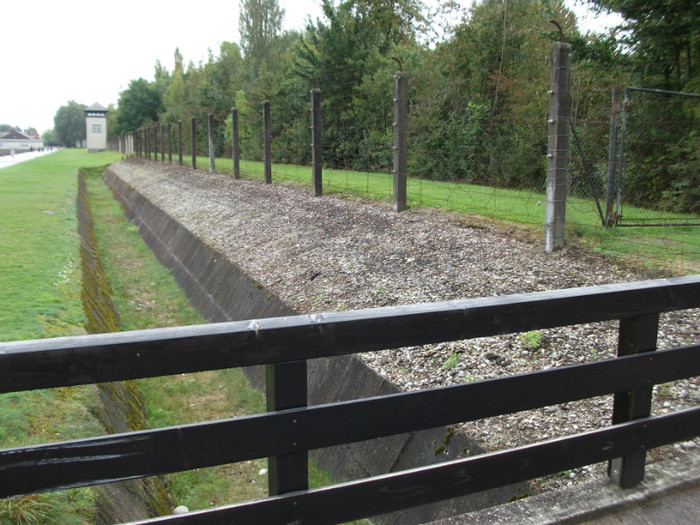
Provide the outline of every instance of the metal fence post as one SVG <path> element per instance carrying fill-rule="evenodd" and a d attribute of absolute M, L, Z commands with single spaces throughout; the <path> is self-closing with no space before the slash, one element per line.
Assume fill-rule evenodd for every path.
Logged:
<path fill-rule="evenodd" d="M 239 138 L 239 117 L 237 108 L 232 108 L 232 150 L 233 174 L 235 179 L 240 179 L 240 161 Z"/>
<path fill-rule="evenodd" d="M 209 113 L 207 116 L 208 128 L 208 142 L 209 164 L 209 172 L 212 173 L 215 171 L 215 152 L 214 135 L 214 131 L 213 114 Z"/>
<path fill-rule="evenodd" d="M 408 80 L 407 75 L 404 71 L 395 72 L 394 79 L 394 108 L 393 135 L 394 139 L 393 148 L 393 209 L 398 212 L 406 210 L 407 184 L 407 129 L 408 107 Z"/>
<path fill-rule="evenodd" d="M 616 86 L 612 91 L 612 101 L 610 131 L 607 190 L 606 205 L 606 215 L 605 226 L 610 227 L 616 223 L 616 215 L 614 210 L 615 196 L 615 189 L 617 161 L 618 135 L 618 121 L 620 110 L 619 96 L 620 88 Z"/>
<path fill-rule="evenodd" d="M 268 411 L 274 411 L 307 406 L 307 361 L 293 361 L 287 363 L 266 365 L 266 403 Z M 274 457 L 268 458 L 268 483 L 269 495 L 273 496 L 295 491 L 308 489 L 308 453 L 306 450 Z"/>
<path fill-rule="evenodd" d="M 321 125 L 320 90 L 316 88 L 311 90 L 311 112 L 312 166 L 312 178 L 314 189 L 314 196 L 322 196 L 322 137 L 321 133 L 322 129 Z"/>
<path fill-rule="evenodd" d="M 165 127 L 163 124 L 159 124 L 161 140 L 161 162 L 164 162 L 165 158 Z"/>
<path fill-rule="evenodd" d="M 183 164 L 183 125 L 182 120 L 178 120 L 178 157 L 179 165 L 182 166 Z"/>
<path fill-rule="evenodd" d="M 191 123 L 191 145 L 192 167 L 194 169 L 196 169 L 196 118 L 192 116 Z"/>
<path fill-rule="evenodd" d="M 263 110 L 263 151 L 264 171 L 265 183 L 269 185 L 272 181 L 271 165 L 272 163 L 271 156 L 271 134 L 270 127 L 271 129 L 270 114 L 270 100 L 266 100 L 262 102 Z"/>
<path fill-rule="evenodd" d="M 563 42 L 555 42 L 552 46 L 551 58 L 549 119 L 546 196 L 545 215 L 545 252 L 550 254 L 563 248 L 565 243 L 565 226 L 566 202 L 568 191 L 569 125 L 571 118 L 570 76 L 570 58 L 571 48 L 570 44 Z"/>
<path fill-rule="evenodd" d="M 656 351 L 659 318 L 659 314 L 649 314 L 631 318 L 624 318 L 620 320 L 618 347 L 618 356 L 622 356 L 645 352 Z M 612 421 L 613 425 L 642 418 L 649 417 L 651 413 L 652 391 L 652 385 L 625 392 L 617 392 L 614 397 Z M 614 483 L 623 488 L 629 488 L 643 481 L 646 455 L 645 450 L 641 449 L 627 456 L 610 460 L 608 467 L 608 474 Z"/>

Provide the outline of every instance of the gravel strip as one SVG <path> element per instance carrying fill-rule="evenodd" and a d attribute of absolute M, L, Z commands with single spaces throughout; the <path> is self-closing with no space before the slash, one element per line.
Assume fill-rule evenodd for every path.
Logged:
<path fill-rule="evenodd" d="M 642 280 L 651 277 L 613 263 L 609 260 L 572 247 L 550 256 L 543 253 L 542 240 L 525 229 L 499 227 L 475 217 L 423 209 L 394 213 L 388 203 L 360 201 L 331 196 L 314 198 L 308 189 L 247 179 L 235 180 L 230 176 L 135 160 L 113 164 L 112 170 L 215 249 L 227 255 L 252 278 L 269 289 L 300 313 L 353 309 L 511 294 Z M 613 357 L 617 349 L 617 322 L 607 322 L 363 354 L 359 356 L 371 367 L 406 391 L 522 373 Z M 608 396 L 464 424 L 464 430 L 488 450 L 496 450 L 608 426 L 611 418 L 612 397 Z M 700 332 L 700 310 L 662 315 L 658 340 L 659 349 L 698 342 Z M 655 387 L 653 414 L 700 405 L 700 380 L 693 379 Z M 536 481 L 533 492 L 576 483 L 604 474 L 603 466 L 596 465 Z M 650 452 L 650 461 L 700 445 L 700 439 Z"/>

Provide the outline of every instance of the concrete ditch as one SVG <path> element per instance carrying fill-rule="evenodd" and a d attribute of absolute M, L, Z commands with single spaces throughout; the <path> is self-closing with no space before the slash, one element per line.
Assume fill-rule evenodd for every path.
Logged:
<path fill-rule="evenodd" d="M 246 275 L 245 269 L 207 245 L 178 222 L 143 196 L 138 190 L 122 180 L 114 170 L 107 168 L 103 177 L 131 221 L 138 226 L 142 237 L 165 267 L 170 269 L 192 303 L 207 320 L 219 322 L 289 315 L 298 313 L 265 288 Z M 313 451 L 312 458 L 337 481 L 344 481 L 433 464 L 463 456 L 464 450 L 478 453 L 483 450 L 466 435 L 452 432 L 450 428 L 439 428 Z M 308 398 L 311 405 L 400 392 L 395 385 L 378 375 L 354 356 L 312 360 L 308 368 Z M 386 524 L 422 523 L 488 507 L 509 501 L 527 492 L 527 485 L 521 484 L 422 507 L 405 510 L 373 519 Z M 259 367 L 244 370 L 256 389 L 264 390 L 263 370 Z"/>
<path fill-rule="evenodd" d="M 83 175 L 78 174 L 78 191 L 76 203 L 82 274 L 82 287 L 81 298 L 87 321 L 86 329 L 91 334 L 119 331 L 119 318 L 113 302 L 97 244 L 88 193 Z M 95 486 L 96 499 L 94 523 L 104 525 L 146 519 L 170 513 L 172 507 L 168 495 L 160 478 L 154 477 Z M 119 433 L 146 429 L 146 414 L 142 396 L 134 380 L 97 384 L 99 404 L 93 411 L 108 433 Z"/>

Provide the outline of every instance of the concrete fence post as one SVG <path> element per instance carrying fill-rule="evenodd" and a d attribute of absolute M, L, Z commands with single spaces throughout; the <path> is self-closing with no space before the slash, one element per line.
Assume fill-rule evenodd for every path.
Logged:
<path fill-rule="evenodd" d="M 178 120 L 178 157 L 179 165 L 182 166 L 183 164 L 183 125 L 182 120 Z"/>
<path fill-rule="evenodd" d="M 235 179 L 240 179 L 240 161 L 239 138 L 239 117 L 237 108 L 232 108 L 232 151 L 233 173 Z"/>
<path fill-rule="evenodd" d="M 168 123 L 167 127 L 168 131 L 168 159 L 169 163 L 172 163 L 172 124 Z"/>
<path fill-rule="evenodd" d="M 322 140 L 321 111 L 320 102 L 321 104 L 320 90 L 316 88 L 311 90 L 311 125 L 312 169 L 312 178 L 314 189 L 314 196 L 322 196 Z"/>
<path fill-rule="evenodd" d="M 191 146 L 192 168 L 196 170 L 196 118 L 192 116 L 191 123 Z"/>
<path fill-rule="evenodd" d="M 620 104 L 620 88 L 616 86 L 612 90 L 612 99 L 609 146 L 608 175 L 606 193 L 606 206 L 605 227 L 608 228 L 612 226 L 616 223 L 616 214 L 614 209 L 615 197 L 616 176 L 618 141 L 618 122 L 621 109 Z"/>
<path fill-rule="evenodd" d="M 393 144 L 393 209 L 398 212 L 406 210 L 407 205 L 407 129 L 408 107 L 408 78 L 406 72 L 400 71 L 394 75 L 394 93 Z"/>
<path fill-rule="evenodd" d="M 570 44 L 562 42 L 556 42 L 552 45 L 551 62 L 550 87 L 549 93 L 550 97 L 548 129 L 547 181 L 546 187 L 545 224 L 545 252 L 550 254 L 563 248 L 565 243 L 565 226 L 566 204 L 568 189 L 569 129 L 571 118 L 570 78 L 570 58 L 571 48 Z"/>
<path fill-rule="evenodd" d="M 165 162 L 165 127 L 163 124 L 159 124 L 161 141 L 161 162 Z"/>
<path fill-rule="evenodd" d="M 272 181 L 271 163 L 272 165 L 271 154 L 271 136 L 270 105 L 269 99 L 262 102 L 263 110 L 263 151 L 264 171 L 265 183 L 269 185 Z"/>
<path fill-rule="evenodd" d="M 207 116 L 208 130 L 208 143 L 209 165 L 209 172 L 214 174 L 215 168 L 215 159 L 216 151 L 215 153 L 214 133 L 214 129 L 213 114 L 209 113 Z"/>

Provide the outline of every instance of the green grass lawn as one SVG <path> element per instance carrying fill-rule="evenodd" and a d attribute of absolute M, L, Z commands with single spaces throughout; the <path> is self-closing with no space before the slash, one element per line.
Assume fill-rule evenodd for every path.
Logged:
<path fill-rule="evenodd" d="M 112 153 L 87 154 L 84 150 L 63 150 L 0 170 L 0 268 L 0 340 L 20 340 L 72 334 L 82 329 L 83 317 L 79 291 L 80 281 L 79 276 L 77 226 L 75 212 L 77 167 L 105 165 L 120 157 Z"/>
<path fill-rule="evenodd" d="M 82 332 L 84 319 L 80 297 L 81 276 L 79 267 L 77 229 L 75 206 L 78 167 L 84 165 L 105 165 L 119 157 L 111 153 L 88 155 L 84 150 L 63 150 L 0 170 L 0 276 L 0 340 L 7 341 L 69 335 Z M 1 448 L 92 436 L 103 432 L 99 423 L 89 412 L 94 398 L 94 389 L 90 387 L 72 387 L 53 390 L 41 390 L 0 395 L 0 444 Z M 93 495 L 89 489 L 78 489 L 0 501 L 0 524 L 45 523 L 80 524 L 92 522 Z"/>

